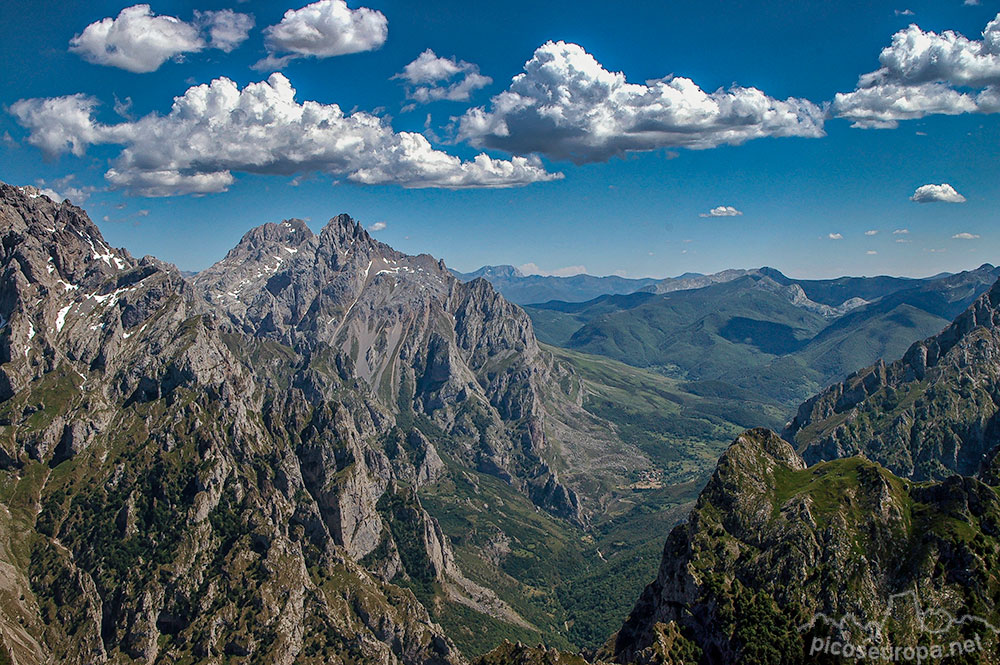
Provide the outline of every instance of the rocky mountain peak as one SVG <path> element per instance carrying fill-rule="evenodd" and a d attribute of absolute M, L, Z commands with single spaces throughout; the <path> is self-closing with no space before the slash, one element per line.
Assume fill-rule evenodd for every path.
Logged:
<path fill-rule="evenodd" d="M 444 431 L 478 432 L 474 438 L 482 444 L 453 451 L 471 466 L 489 470 L 525 491 L 538 504 L 561 516 L 581 521 L 579 502 L 550 469 L 541 400 L 549 374 L 526 313 L 504 299 L 484 278 L 462 285 L 441 262 L 428 255 L 408 256 L 372 238 L 360 223 L 344 213 L 331 219 L 318 236 L 310 237 L 297 246 L 283 244 L 294 229 L 275 224 L 255 229 L 222 261 L 198 274 L 194 283 L 204 298 L 224 311 L 242 332 L 285 344 L 305 356 L 332 354 L 338 364 L 376 394 L 386 408 L 417 411 Z"/>
<path fill-rule="evenodd" d="M 0 362 L 12 363 L 0 376 L 0 395 L 4 395 L 45 370 L 53 362 L 54 344 L 66 328 L 98 310 L 102 312 L 120 299 L 132 285 L 118 285 L 119 280 L 140 266 L 124 249 L 112 249 L 84 211 L 68 202 L 56 203 L 33 187 L 16 187 L 0 183 L 0 266 L 5 286 L 0 293 Z M 100 324 L 91 320 L 89 339 L 80 341 L 94 349 Z"/>
<path fill-rule="evenodd" d="M 712 665 L 766 662 L 805 662 L 800 655 L 814 639 L 850 639 L 851 643 L 903 644 L 920 636 L 923 626 L 902 614 L 886 614 L 893 601 L 918 590 L 923 607 L 934 607 L 958 617 L 970 607 L 988 607 L 993 591 L 991 555 L 979 556 L 976 544 L 992 538 L 1000 505 L 996 492 L 974 479 L 951 478 L 941 483 L 915 484 L 905 482 L 878 465 L 858 456 L 807 467 L 789 445 L 767 430 L 753 430 L 740 435 L 720 461 L 714 477 L 702 493 L 687 523 L 675 527 L 667 539 L 658 576 L 644 591 L 620 631 L 598 655 L 625 664 L 696 662 Z M 955 535 L 959 528 L 984 530 L 974 541 Z"/>
<path fill-rule="evenodd" d="M 245 234 L 238 246 L 246 244 L 257 247 L 269 242 L 276 242 L 296 246 L 311 238 L 315 235 L 303 220 L 295 218 L 290 218 L 278 223 L 266 223 L 252 229 Z"/>
<path fill-rule="evenodd" d="M 484 266 L 466 276 L 468 278 L 477 278 L 481 277 L 487 279 L 522 278 L 526 276 L 521 270 L 511 265 Z"/>
<path fill-rule="evenodd" d="M 772 506 L 767 490 L 776 484 L 775 475 L 784 470 L 800 471 L 806 468 L 806 464 L 790 445 L 773 432 L 762 427 L 745 432 L 737 437 L 720 459 L 712 478 L 699 498 L 698 507 L 702 509 L 708 506 L 723 509 L 725 516 L 724 526 L 729 532 L 752 534 L 764 527 L 771 518 Z"/>
<path fill-rule="evenodd" d="M 762 275 L 764 275 L 780 283 L 786 284 L 790 282 L 787 276 L 785 275 L 779 270 L 775 268 L 767 266 L 760 267 L 757 272 Z"/>
<path fill-rule="evenodd" d="M 359 222 L 346 213 L 342 213 L 330 219 L 321 232 L 324 241 L 333 243 L 344 248 L 359 242 L 367 244 L 374 241 Z"/>
<path fill-rule="evenodd" d="M 97 227 L 81 209 L 67 202 L 56 203 L 33 187 L 17 187 L 0 183 L 0 231 L 3 235 L 3 249 L 6 259 L 16 258 L 21 270 L 29 280 L 40 282 L 52 281 L 45 277 L 56 275 L 67 278 L 66 283 L 97 282 L 136 264 L 126 250 L 111 248 Z"/>
<path fill-rule="evenodd" d="M 229 251 L 223 261 L 231 263 L 238 262 L 244 262 L 286 248 L 291 253 L 305 243 L 316 237 L 303 220 L 293 218 L 284 220 L 278 224 L 270 222 L 253 228 L 246 232 L 237 245 Z"/>
<path fill-rule="evenodd" d="M 976 300 L 972 305 L 956 318 L 954 322 L 939 334 L 927 340 L 914 343 L 903 357 L 902 362 L 906 369 L 904 373 L 908 378 L 913 377 L 922 380 L 929 369 L 937 365 L 955 347 L 963 343 L 978 328 L 992 330 L 1000 326 L 1000 279 L 990 289 Z"/>
<path fill-rule="evenodd" d="M 806 465 L 792 447 L 772 431 L 764 428 L 755 428 L 745 432 L 736 438 L 721 458 L 716 471 L 717 477 L 731 472 L 747 473 L 754 468 L 763 465 L 769 467 L 777 464 L 798 470 L 804 469 Z"/>
<path fill-rule="evenodd" d="M 472 293 L 479 297 L 493 301 L 498 299 L 502 299 L 502 297 L 492 284 L 486 278 L 480 277 L 465 283 Z"/>

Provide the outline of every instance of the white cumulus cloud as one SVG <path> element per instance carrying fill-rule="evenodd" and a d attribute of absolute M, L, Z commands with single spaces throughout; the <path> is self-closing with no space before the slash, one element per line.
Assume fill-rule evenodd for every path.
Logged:
<path fill-rule="evenodd" d="M 189 23 L 172 16 L 154 14 L 148 4 L 139 4 L 122 9 L 116 18 L 108 17 L 87 26 L 82 32 L 71 39 L 69 50 L 91 63 L 115 67 L 136 73 L 153 72 L 168 60 L 181 58 L 183 54 L 201 51 L 209 47 L 229 52 L 245 41 L 253 24 L 253 17 L 228 10 L 213 12 L 196 12 L 194 22 Z"/>
<path fill-rule="evenodd" d="M 865 235 L 868 236 L 873 236 L 877 235 L 880 231 L 872 229 L 874 230 L 869 230 L 865 231 Z"/>
<path fill-rule="evenodd" d="M 196 21 L 207 33 L 210 47 L 215 48 L 227 53 L 231 52 L 246 40 L 255 23 L 253 16 L 226 9 L 218 11 L 195 12 Z"/>
<path fill-rule="evenodd" d="M 579 163 L 602 161 L 632 151 L 645 151 L 674 147 L 701 149 L 727 144 L 736 145 L 751 139 L 770 136 L 823 137 L 824 108 L 804 99 L 776 100 L 753 88 L 738 87 L 707 93 L 688 78 L 672 76 L 640 84 L 628 83 L 623 72 L 609 72 L 590 54 L 577 44 L 550 41 L 538 48 L 521 73 L 514 77 L 508 89 L 492 98 L 488 107 L 472 108 L 458 119 L 458 138 L 474 145 L 502 149 L 516 154 L 539 153 L 555 159 L 569 159 Z"/>
<path fill-rule="evenodd" d="M 963 232 L 952 235 L 952 239 L 965 240 L 973 240 L 980 239 L 980 235 L 967 232 Z"/>
<path fill-rule="evenodd" d="M 707 213 L 701 213 L 699 217 L 725 217 L 740 216 L 744 214 L 739 210 L 732 206 L 718 206 L 713 208 Z"/>
<path fill-rule="evenodd" d="M 387 224 L 383 221 L 379 221 L 374 223 L 368 227 L 370 231 L 377 232 L 383 230 L 387 228 Z"/>
<path fill-rule="evenodd" d="M 843 235 L 841 233 L 837 232 L 838 233 L 830 233 L 828 234 L 828 238 L 832 240 L 841 240 L 843 239 Z"/>
<path fill-rule="evenodd" d="M 457 101 L 467 101 L 471 93 L 492 83 L 492 79 L 481 74 L 478 66 L 469 62 L 439 57 L 430 49 L 426 49 L 416 59 L 405 66 L 403 71 L 391 78 L 404 80 L 407 84 L 407 97 L 418 103 L 427 103 L 440 100 Z"/>
<path fill-rule="evenodd" d="M 92 113 L 98 102 L 95 98 L 82 94 L 77 94 L 61 97 L 20 100 L 10 106 L 10 113 L 16 117 L 21 124 L 32 131 L 27 141 L 41 150 L 49 159 L 68 151 L 78 157 L 83 155 L 89 145 L 99 142 L 102 132 L 94 123 Z"/>
<path fill-rule="evenodd" d="M 856 89 L 848 93 L 837 93 L 833 104 L 833 114 L 852 121 L 856 128 L 895 128 L 901 120 L 917 119 L 934 114 L 954 115 L 973 112 L 994 113 L 1000 110 L 1000 14 L 984 28 L 981 39 L 975 41 L 949 29 L 939 34 L 913 25 L 894 34 L 891 44 L 879 55 L 880 69 L 860 77 Z"/>
<path fill-rule="evenodd" d="M 75 174 L 71 174 L 51 181 L 39 180 L 37 184 L 42 194 L 47 196 L 54 201 L 60 202 L 66 199 L 77 205 L 84 203 L 97 188 L 92 186 L 79 186 L 74 184 L 75 178 Z"/>
<path fill-rule="evenodd" d="M 320 0 L 299 9 L 287 11 L 280 22 L 264 29 L 265 41 L 269 56 L 254 65 L 257 70 L 280 69 L 293 59 L 305 57 L 323 58 L 375 50 L 385 43 L 388 32 L 387 18 L 381 12 L 364 7 L 350 10 L 345 0 Z"/>
<path fill-rule="evenodd" d="M 242 89 L 226 77 L 193 87 L 177 98 L 168 114 L 152 113 L 137 120 L 105 125 L 92 118 L 97 101 L 84 95 L 17 101 L 10 109 L 20 124 L 30 130 L 28 142 L 41 148 L 49 157 L 68 152 L 82 156 L 89 145 L 112 144 L 124 146 L 105 175 L 111 185 L 142 196 L 158 196 L 225 191 L 234 181 L 233 172 L 286 175 L 322 172 L 363 184 L 397 184 L 405 187 L 470 188 L 508 187 L 561 178 L 563 174 L 547 172 L 536 158 L 514 157 L 507 161 L 480 154 L 468 162 L 433 148 L 424 135 L 394 131 L 384 118 L 365 112 L 346 114 L 338 105 L 295 101 L 295 90 L 285 75 L 273 74 L 265 81 L 249 84 Z"/>
<path fill-rule="evenodd" d="M 944 183 L 942 184 L 928 184 L 918 187 L 909 200 L 919 203 L 943 202 L 948 203 L 962 203 L 966 202 L 966 198 L 955 190 L 950 184 Z"/>

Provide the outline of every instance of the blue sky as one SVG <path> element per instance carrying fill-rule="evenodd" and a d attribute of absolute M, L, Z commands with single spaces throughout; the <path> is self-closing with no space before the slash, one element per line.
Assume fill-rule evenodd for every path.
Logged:
<path fill-rule="evenodd" d="M 111 243 L 197 271 L 217 260 L 252 226 L 293 216 L 307 219 L 315 230 L 342 211 L 371 226 L 381 222 L 377 237 L 407 253 L 428 252 L 465 271 L 487 264 L 535 265 L 539 270 L 656 277 L 769 264 L 800 278 L 875 273 L 926 275 L 1000 261 L 997 221 L 1000 92 L 1000 2 L 827 2 L 517 3 L 399 2 L 324 0 L 316 3 L 236 2 L 62 2 L 9 0 L 0 6 L 0 180 L 48 188 L 85 206 Z M 183 108 L 170 111 L 175 99 L 186 95 Z"/>

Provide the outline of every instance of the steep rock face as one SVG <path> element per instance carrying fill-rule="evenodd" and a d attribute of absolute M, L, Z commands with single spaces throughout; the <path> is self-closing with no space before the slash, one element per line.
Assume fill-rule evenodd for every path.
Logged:
<path fill-rule="evenodd" d="M 994 662 L 997 645 L 996 621 L 1000 587 L 996 564 L 999 553 L 1000 499 L 996 490 L 974 479 L 953 478 L 936 485 L 914 485 L 859 457 L 808 467 L 789 445 L 768 430 L 752 430 L 739 437 L 723 456 L 711 481 L 702 493 L 687 524 L 676 527 L 667 539 L 658 576 L 645 590 L 625 624 L 599 655 L 623 663 L 800 663 L 817 638 L 839 640 L 863 647 L 926 644 L 929 638 L 947 644 L 950 637 L 979 635 L 988 650 L 980 662 Z M 901 599 L 911 593 L 923 610 L 942 610 L 954 618 L 974 614 L 982 620 L 953 624 L 934 636 L 914 620 L 924 615 L 890 616 L 891 609 L 906 609 Z"/>
<path fill-rule="evenodd" d="M 423 482 L 440 472 L 441 461 L 427 440 L 401 429 L 337 357 L 303 357 L 276 341 L 247 336 L 167 265 L 110 249 L 82 211 L 68 204 L 55 204 L 31 189 L 0 186 L 0 233 L 3 237 L 0 366 L 6 391 L 0 398 L 0 460 L 3 472 L 1 566 L 11 573 L 0 587 L 4 648 L 26 663 L 174 662 L 232 657 L 272 663 L 372 661 L 412 665 L 459 663 L 463 659 L 412 593 L 388 582 L 412 575 L 394 539 L 392 514 L 378 511 L 378 503 L 393 497 L 424 525 L 408 546 L 439 562 L 430 579 L 447 582 L 449 545 L 414 496 L 397 488 L 397 477 Z M 370 441 L 381 437 L 403 442 L 392 456 Z M 359 563 L 381 547 L 369 570 Z"/>
<path fill-rule="evenodd" d="M 382 406 L 406 421 L 416 419 L 425 423 L 424 434 L 465 465 L 499 476 L 523 490 L 541 507 L 580 524 L 587 520 L 578 495 L 553 469 L 583 470 L 568 463 L 559 446 L 550 444 L 548 432 L 564 429 L 552 422 L 562 416 L 546 408 L 546 400 L 564 399 L 558 411 L 582 418 L 580 406 L 567 403 L 552 378 L 553 360 L 539 351 L 528 316 L 502 298 L 484 279 L 462 284 L 439 262 L 426 255 L 406 256 L 371 238 L 359 224 L 346 215 L 335 217 L 317 236 L 297 219 L 252 229 L 222 261 L 198 275 L 195 283 L 204 298 L 224 310 L 234 324 L 249 334 L 288 345 L 309 359 L 331 355 L 379 396 Z M 624 448 L 608 428 L 597 445 Z"/>
<path fill-rule="evenodd" d="M 102 291 L 112 276 L 135 269 L 138 264 L 123 250 L 114 250 L 106 245 L 83 211 L 71 205 L 57 205 L 30 187 L 19 188 L 0 183 L 0 216 L 3 220 L 2 255 L 4 288 L 0 296 L 0 363 L 4 364 L 0 385 L 0 398 L 8 398 L 28 381 L 51 369 L 56 355 L 64 350 L 56 342 L 66 324 L 70 306 L 84 304 L 89 308 L 102 306 L 108 295 Z M 78 340 L 86 345 L 69 351 L 93 359 L 101 340 L 92 334 L 90 340 Z"/>
<path fill-rule="evenodd" d="M 1000 282 L 979 298 L 939 335 L 914 344 L 901 359 L 889 365 L 881 361 L 854 374 L 804 403 L 782 435 L 797 446 L 809 463 L 862 453 L 902 476 L 917 480 L 940 479 L 952 474 L 975 475 L 986 458 L 1000 443 L 1000 330 L 996 327 L 1000 319 Z"/>

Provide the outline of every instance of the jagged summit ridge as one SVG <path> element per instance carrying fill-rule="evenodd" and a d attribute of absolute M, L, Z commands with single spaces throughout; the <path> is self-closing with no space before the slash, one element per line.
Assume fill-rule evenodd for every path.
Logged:
<path fill-rule="evenodd" d="M 426 256 L 409 257 L 373 239 L 358 222 L 343 214 L 333 218 L 316 236 L 302 220 L 287 220 L 279 224 L 266 224 L 251 230 L 225 258 L 196 276 L 195 282 L 208 300 L 220 306 L 243 329 L 298 344 L 308 341 L 300 332 L 309 331 L 308 337 L 332 343 L 344 315 L 371 282 L 390 278 L 401 279 L 439 268 L 438 262 Z M 432 285 L 434 280 L 425 280 L 424 286 Z"/>
<path fill-rule="evenodd" d="M 237 245 L 227 253 L 226 259 L 233 258 L 245 252 L 262 249 L 276 243 L 282 246 L 295 248 L 315 235 L 304 220 L 292 218 L 278 223 L 267 223 L 253 228 L 245 233 Z"/>

